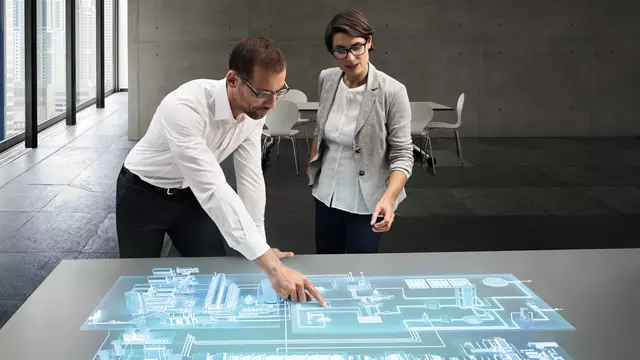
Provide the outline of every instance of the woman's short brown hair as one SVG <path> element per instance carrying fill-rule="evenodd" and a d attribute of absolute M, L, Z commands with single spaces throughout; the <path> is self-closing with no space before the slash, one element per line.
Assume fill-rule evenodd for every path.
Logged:
<path fill-rule="evenodd" d="M 333 36 L 338 33 L 343 33 L 353 37 L 361 37 L 368 40 L 369 36 L 373 35 L 374 30 L 368 22 L 365 16 L 359 10 L 350 10 L 348 11 L 342 12 L 335 15 L 326 27 L 325 36 L 325 43 L 327 50 L 331 52 L 333 49 Z M 374 50 L 373 44 L 371 44 L 370 51 Z"/>
<path fill-rule="evenodd" d="M 258 36 L 247 36 L 234 46 L 229 59 L 229 69 L 236 72 L 249 81 L 252 79 L 254 67 L 259 66 L 267 69 L 276 73 L 281 73 L 286 67 L 286 62 L 283 54 L 275 42 L 269 38 Z"/>

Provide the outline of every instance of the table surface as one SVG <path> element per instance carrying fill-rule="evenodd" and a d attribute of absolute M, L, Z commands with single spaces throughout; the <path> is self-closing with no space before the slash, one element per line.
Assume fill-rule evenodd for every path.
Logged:
<path fill-rule="evenodd" d="M 232 356 L 271 346 L 282 354 L 335 354 L 313 359 L 342 360 L 341 354 L 377 354 L 389 360 L 405 360 L 408 353 L 428 359 L 451 359 L 461 351 L 476 352 L 476 359 L 493 359 L 496 351 L 510 354 L 512 359 L 533 359 L 533 353 L 566 354 L 562 359 L 640 359 L 638 341 L 640 313 L 637 306 L 640 302 L 640 249 L 587 250 L 346 255 L 298 255 L 285 262 L 324 286 L 323 291 L 344 288 L 343 299 L 327 295 L 331 305 L 324 310 L 314 303 L 292 305 L 287 302 L 275 305 L 289 317 L 278 318 L 273 329 L 239 329 L 242 323 L 219 319 L 218 328 L 223 323 L 237 328 L 222 330 L 186 330 L 196 334 L 188 345 L 176 348 L 193 354 L 199 351 L 227 352 L 226 359 L 252 359 Z M 253 291 L 248 284 L 261 278 L 257 267 L 241 257 L 221 258 L 172 258 L 150 259 L 72 260 L 62 261 L 0 331 L 0 358 L 29 360 L 42 359 L 102 359 L 97 354 L 99 349 L 115 349 L 114 340 L 123 339 L 119 325 L 87 326 L 88 320 L 102 306 L 102 318 L 108 319 L 120 316 L 102 299 L 111 294 L 111 301 L 125 302 L 121 293 L 131 289 L 131 284 L 151 282 L 152 268 L 198 267 L 200 274 L 224 273 L 244 291 Z M 119 283 L 119 293 L 110 291 L 120 276 L 139 276 Z M 228 350 L 216 340 L 241 334 L 233 340 Z M 355 338 L 363 342 L 372 337 L 376 340 L 358 348 L 349 347 Z M 261 297 L 240 296 L 244 309 Z M 323 330 L 332 340 L 318 341 L 308 333 L 320 334 Z M 152 338 L 158 341 L 174 336 L 166 331 Z M 184 331 L 174 329 L 176 338 L 186 343 Z M 156 351 L 162 345 L 149 341 L 147 351 Z M 181 357 L 175 355 L 167 359 L 205 359 L 207 356 Z M 282 331 L 288 335 L 286 343 L 276 336 Z M 170 321 L 188 321 L 173 313 Z M 339 306 L 341 300 L 351 302 L 351 308 Z M 283 357 L 264 357 L 264 360 L 283 360 Z M 152 279 L 157 283 L 165 278 L 161 276 Z M 258 274 L 252 277 L 232 274 Z M 221 295 L 213 294 L 219 304 Z M 336 274 L 330 282 L 327 274 Z M 315 323 L 318 329 L 304 325 Z M 274 338 L 259 341 L 256 337 Z M 136 342 L 135 334 L 128 341 Z M 112 326 L 110 334 L 104 327 Z M 297 360 L 312 359 L 298 356 Z M 517 350 L 520 357 L 512 356 Z"/>
<path fill-rule="evenodd" d="M 295 102 L 295 103 L 300 111 L 317 111 L 318 109 L 319 103 L 317 102 Z M 451 107 L 433 102 L 427 102 L 435 111 L 450 110 L 454 110 Z"/>
<path fill-rule="evenodd" d="M 296 105 L 300 111 L 317 111 L 319 106 L 319 102 L 295 102 Z"/>
<path fill-rule="evenodd" d="M 425 102 L 428 104 L 435 110 L 433 111 L 449 110 L 453 110 L 453 108 L 445 105 L 433 102 Z"/>

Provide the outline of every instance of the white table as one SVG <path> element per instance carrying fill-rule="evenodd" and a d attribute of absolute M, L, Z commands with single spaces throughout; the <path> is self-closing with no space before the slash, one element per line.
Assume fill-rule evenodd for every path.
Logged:
<path fill-rule="evenodd" d="M 450 111 L 454 110 L 454 109 L 448 106 L 441 104 L 433 102 L 426 102 L 428 105 L 432 107 L 434 111 Z"/>
<path fill-rule="evenodd" d="M 299 359 L 340 360 L 369 357 L 382 360 L 419 359 L 478 359 L 552 359 L 559 351 L 565 360 L 638 359 L 638 305 L 640 301 L 640 249 L 529 251 L 344 255 L 300 255 L 284 260 L 286 264 L 308 276 L 321 290 L 329 304 L 329 308 L 320 308 L 314 303 L 266 302 L 258 286 L 262 278 L 258 267 L 241 257 L 84 260 L 64 260 L 44 281 L 0 331 L 0 358 L 10 360 L 62 359 L 69 360 L 123 359 L 135 352 L 136 358 L 187 359 L 231 359 L 257 359 L 292 360 Z M 157 307 L 171 300 L 176 311 L 141 309 L 149 314 L 132 315 L 142 301 L 148 306 Z M 193 284 L 184 276 L 165 275 L 178 267 L 182 270 L 199 269 Z M 212 310 L 201 310 L 209 289 Z M 226 282 L 211 282 L 213 273 L 225 274 Z M 152 294 L 146 292 L 151 280 L 158 291 Z M 111 356 L 120 351 L 124 356 Z"/>
<path fill-rule="evenodd" d="M 317 111 L 319 106 L 319 102 L 294 102 L 300 111 Z M 453 108 L 445 105 L 433 102 L 425 102 L 432 107 L 434 111 L 453 111 Z M 413 144 L 414 150 L 419 151 L 421 154 L 426 155 L 426 159 L 430 156 L 423 152 L 417 145 Z"/>
<path fill-rule="evenodd" d="M 319 102 L 294 102 L 297 106 L 300 111 L 317 111 L 319 106 Z M 454 109 L 450 107 L 445 105 L 433 102 L 426 102 L 428 104 L 432 107 L 434 111 L 450 111 Z"/>
<path fill-rule="evenodd" d="M 317 111 L 319 106 L 319 102 L 294 102 L 300 111 Z"/>

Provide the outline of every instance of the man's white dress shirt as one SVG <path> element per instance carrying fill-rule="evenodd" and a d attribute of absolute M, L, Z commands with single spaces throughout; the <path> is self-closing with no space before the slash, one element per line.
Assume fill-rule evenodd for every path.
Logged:
<path fill-rule="evenodd" d="M 225 80 L 198 79 L 188 82 L 166 96 L 157 109 L 146 133 L 131 151 L 125 161 L 125 167 L 148 183 L 163 188 L 190 188 L 203 208 L 213 220 L 230 246 L 251 261 L 268 251 L 264 227 L 264 215 L 266 199 L 265 184 L 261 167 L 261 137 L 264 119 L 254 120 L 243 114 L 233 117 L 227 93 Z M 219 164 L 233 153 L 238 194 L 229 185 Z"/>

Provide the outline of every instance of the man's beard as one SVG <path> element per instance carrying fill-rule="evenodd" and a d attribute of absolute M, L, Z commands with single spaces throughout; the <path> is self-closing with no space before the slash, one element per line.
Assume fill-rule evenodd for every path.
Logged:
<path fill-rule="evenodd" d="M 265 110 L 264 108 L 254 109 L 253 110 L 248 108 L 244 109 L 243 108 L 243 112 L 250 118 L 254 120 L 257 120 L 262 118 L 265 116 L 266 112 L 264 113 L 260 113 L 260 110 Z"/>

